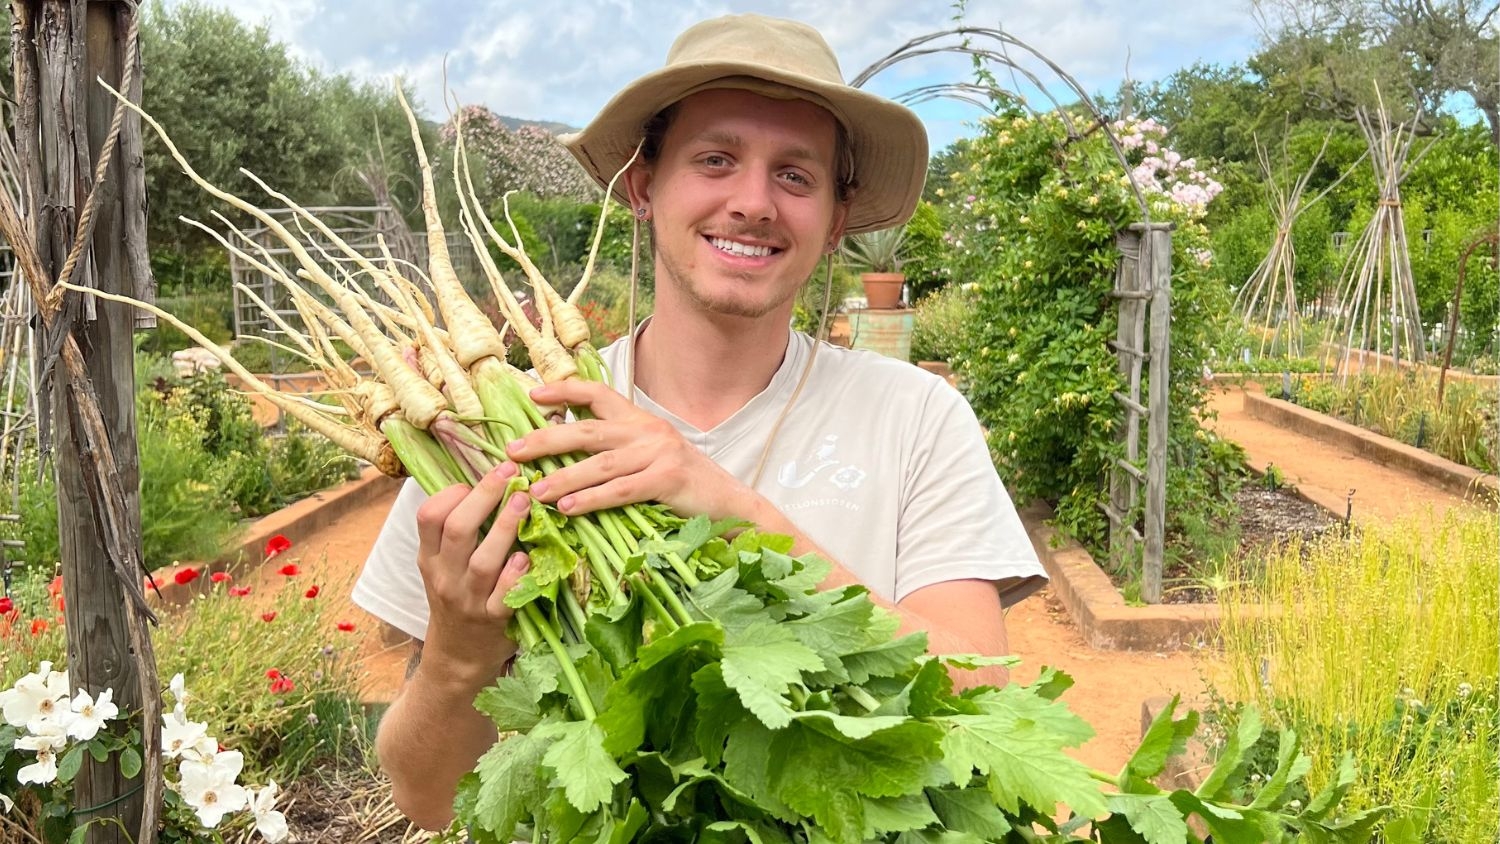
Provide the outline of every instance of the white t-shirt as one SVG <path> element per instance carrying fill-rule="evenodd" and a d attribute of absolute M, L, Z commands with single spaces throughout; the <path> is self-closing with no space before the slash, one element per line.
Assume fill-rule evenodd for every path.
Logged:
<path fill-rule="evenodd" d="M 960 579 L 996 581 L 1003 604 L 1012 605 L 1042 585 L 1046 577 L 1011 501 L 996 474 L 977 419 L 965 399 L 942 378 L 909 364 L 869 352 L 821 344 L 804 388 L 775 437 L 756 490 L 771 501 L 814 542 L 880 596 L 895 602 L 928 585 Z M 406 481 L 353 590 L 354 602 L 416 639 L 424 639 L 429 611 L 416 561 L 418 544 L 414 513 L 426 496 L 413 480 Z M 711 430 L 702 432 L 663 409 L 638 389 L 636 399 L 641 408 L 672 423 L 683 436 L 737 478 L 749 484 L 776 419 L 795 390 L 816 342 L 808 335 L 793 332 L 783 362 L 764 391 Z M 621 392 L 625 392 L 627 344 L 621 340 L 601 352 Z"/>

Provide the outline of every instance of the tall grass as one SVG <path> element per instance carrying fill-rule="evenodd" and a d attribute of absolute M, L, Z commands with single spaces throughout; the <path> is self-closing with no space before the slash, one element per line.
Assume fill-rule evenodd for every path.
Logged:
<path fill-rule="evenodd" d="M 1425 449 L 1453 461 L 1493 474 L 1500 466 L 1500 390 L 1461 380 L 1449 379 L 1441 406 L 1437 403 L 1437 376 L 1432 374 L 1388 370 L 1354 375 L 1341 383 L 1336 379 L 1304 379 L 1298 383 L 1295 398 L 1299 404 Z"/>
<path fill-rule="evenodd" d="M 1500 528 L 1493 513 L 1475 508 L 1456 508 L 1439 522 L 1419 514 L 1345 538 L 1330 536 L 1305 549 L 1290 547 L 1268 560 L 1256 586 L 1220 595 L 1226 619 L 1221 631 L 1226 662 L 1224 696 L 1233 702 L 1252 702 L 1303 737 L 1315 766 L 1308 779 L 1311 789 L 1322 787 L 1343 751 L 1353 752 L 1361 771 L 1346 806 L 1351 809 L 1385 803 L 1407 812 L 1430 803 L 1432 824 L 1419 840 L 1437 842 L 1493 841 L 1500 826 L 1497 701 L 1497 670 L 1500 666 Z"/>

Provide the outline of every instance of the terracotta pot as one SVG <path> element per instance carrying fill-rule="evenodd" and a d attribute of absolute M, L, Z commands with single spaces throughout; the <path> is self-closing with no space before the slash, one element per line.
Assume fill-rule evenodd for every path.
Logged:
<path fill-rule="evenodd" d="M 901 301 L 905 277 L 903 273 L 863 273 L 861 277 L 869 309 L 893 309 L 898 307 Z"/>

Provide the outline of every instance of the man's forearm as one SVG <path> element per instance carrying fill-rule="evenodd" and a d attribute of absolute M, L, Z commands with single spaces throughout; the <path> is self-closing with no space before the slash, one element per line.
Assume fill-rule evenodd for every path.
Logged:
<path fill-rule="evenodd" d="M 492 723 L 472 706 L 477 693 L 496 679 L 468 676 L 446 669 L 440 659 L 424 658 L 419 642 L 404 686 L 380 722 L 376 745 L 381 767 L 391 778 L 394 801 L 400 810 L 418 826 L 430 830 L 443 829 L 453 820 L 452 805 L 459 779 L 474 768 L 478 758 L 498 739 Z"/>

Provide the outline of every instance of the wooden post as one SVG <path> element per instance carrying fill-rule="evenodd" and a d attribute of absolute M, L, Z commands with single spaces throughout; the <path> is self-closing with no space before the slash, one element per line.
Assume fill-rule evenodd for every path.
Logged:
<path fill-rule="evenodd" d="M 51 395 L 52 450 L 56 474 L 70 682 L 96 695 L 109 687 L 122 712 L 159 711 L 143 700 L 138 660 L 151 661 L 149 637 L 143 635 L 123 578 L 140 578 L 139 484 L 134 411 L 133 312 L 126 306 L 81 301 L 73 295 L 60 312 L 38 302 L 55 343 L 47 352 L 58 362 Z M 94 82 L 96 76 L 120 87 L 133 8 L 124 3 L 81 0 L 26 0 L 13 3 L 13 50 L 18 108 L 17 148 L 34 232 L 38 273 L 49 283 L 66 273 L 73 283 L 136 296 L 149 281 L 141 276 L 144 265 L 143 225 L 122 212 L 121 197 L 133 199 L 132 214 L 143 211 L 138 136 L 134 156 L 122 156 L 104 173 L 89 234 L 84 215 L 110 132 L 116 102 Z M 156 760 L 154 737 L 147 742 L 147 771 L 125 780 L 114 757 L 101 764 L 87 756 L 73 788 L 79 824 L 114 818 L 122 823 L 92 823 L 87 842 L 155 841 L 154 810 L 142 821 L 148 793 L 154 802 Z M 87 236 L 79 250 L 73 247 L 81 229 Z M 156 723 L 135 724 L 150 735 Z"/>
<path fill-rule="evenodd" d="M 1167 459 L 1169 446 L 1170 310 L 1172 261 L 1171 224 L 1154 224 L 1144 234 L 1141 253 L 1143 270 L 1149 280 L 1150 299 L 1149 398 L 1145 518 L 1145 548 L 1143 571 L 1142 598 L 1149 603 L 1159 603 L 1162 598 L 1162 567 L 1164 556 L 1165 534 Z"/>

